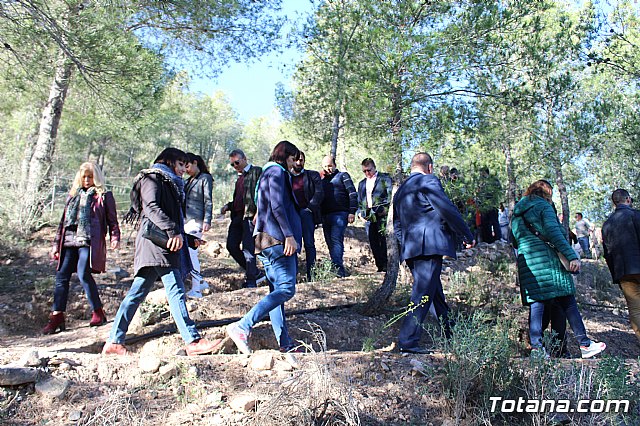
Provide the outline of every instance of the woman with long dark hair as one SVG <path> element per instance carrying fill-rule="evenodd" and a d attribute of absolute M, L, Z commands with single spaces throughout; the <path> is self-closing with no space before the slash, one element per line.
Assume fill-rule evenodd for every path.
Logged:
<path fill-rule="evenodd" d="M 184 183 L 182 179 L 188 159 L 184 152 L 175 148 L 165 148 L 155 160 L 153 167 L 141 171 L 136 178 L 131 193 L 131 208 L 127 219 L 140 224 L 136 238 L 134 262 L 134 280 L 116 315 L 109 338 L 103 349 L 102 354 L 126 355 L 127 351 L 124 345 L 128 328 L 139 306 L 143 302 L 156 280 L 160 278 L 164 286 L 169 304 L 170 312 L 180 334 L 186 344 L 186 353 L 190 356 L 212 352 L 220 345 L 221 339 L 212 342 L 201 337 L 187 311 L 185 291 L 182 277 L 191 272 L 191 266 L 189 256 L 185 242 L 184 223 L 182 208 L 184 197 Z"/>
<path fill-rule="evenodd" d="M 92 310 L 92 315 L 89 326 L 97 326 L 104 325 L 107 321 L 92 272 L 104 272 L 106 265 L 106 235 L 108 230 L 110 237 L 110 248 L 115 249 L 119 248 L 120 234 L 115 200 L 112 193 L 106 190 L 104 176 L 99 166 L 91 162 L 84 162 L 79 168 L 66 201 L 65 208 L 57 230 L 50 256 L 52 260 L 58 260 L 53 308 L 47 324 L 42 331 L 46 335 L 65 329 L 65 313 L 68 296 L 70 278 L 75 271 L 83 287 Z"/>
<path fill-rule="evenodd" d="M 302 231 L 300 219 L 292 189 L 289 171 L 292 167 L 299 153 L 295 145 L 287 141 L 281 141 L 273 149 L 269 161 L 264 167 L 257 188 L 257 217 L 254 231 L 256 252 L 264 267 L 271 291 L 262 299 L 239 321 L 227 326 L 227 333 L 241 352 L 246 354 L 251 352 L 248 342 L 248 337 L 253 326 L 268 314 L 281 351 L 286 352 L 293 350 L 295 346 L 288 333 L 284 312 L 284 303 L 294 297 L 297 271 L 297 258 L 301 245 Z"/>
<path fill-rule="evenodd" d="M 213 179 L 202 157 L 192 153 L 187 153 L 188 161 L 186 164 L 186 172 L 189 176 L 185 182 L 185 232 L 199 239 L 209 230 L 211 226 L 213 205 L 212 196 Z M 201 290 L 209 287 L 206 281 L 202 280 L 200 264 L 198 257 L 198 249 L 189 247 L 189 250 L 191 262 L 193 266 L 193 270 L 191 274 L 191 289 L 186 295 L 195 298 L 202 298 Z"/>
<path fill-rule="evenodd" d="M 531 184 L 515 207 L 511 225 L 513 235 L 517 243 L 518 255 L 517 261 L 522 300 L 523 304 L 530 306 L 529 323 L 529 331 L 532 353 L 547 357 L 547 352 L 543 346 L 542 332 L 543 316 L 547 309 L 551 314 L 556 309 L 564 313 L 580 345 L 582 358 L 590 358 L 606 349 L 606 344 L 589 340 L 575 298 L 575 287 L 571 272 L 578 272 L 580 268 L 580 261 L 568 242 L 566 232 L 559 222 L 552 200 L 552 186 L 547 180 L 539 180 Z M 569 262 L 569 271 L 563 266 L 560 256 L 565 257 Z"/>

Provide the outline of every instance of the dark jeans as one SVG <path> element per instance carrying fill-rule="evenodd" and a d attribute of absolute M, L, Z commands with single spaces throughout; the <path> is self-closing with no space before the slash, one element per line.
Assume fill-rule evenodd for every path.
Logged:
<path fill-rule="evenodd" d="M 287 348 L 293 345 L 293 341 L 289 336 L 285 318 L 284 303 L 292 298 L 295 294 L 295 290 L 297 270 L 297 254 L 290 256 L 285 256 L 283 252 L 284 246 L 279 244 L 262 250 L 259 257 L 264 266 L 270 289 L 270 293 L 258 302 L 239 322 L 240 328 L 249 333 L 254 326 L 268 314 L 270 318 L 273 330 L 280 347 Z"/>
<path fill-rule="evenodd" d="M 375 223 L 374 221 L 368 222 L 367 232 L 370 245 L 378 271 L 386 271 L 387 265 L 387 248 L 386 233 L 385 233 L 387 217 L 383 216 L 384 217 L 377 217 Z"/>
<path fill-rule="evenodd" d="M 255 287 L 258 273 L 255 254 L 255 244 L 253 236 L 254 227 L 251 219 L 243 219 L 241 215 L 232 215 L 227 238 L 227 249 L 232 257 L 245 271 L 245 287 Z"/>
<path fill-rule="evenodd" d="M 567 352 L 566 343 L 566 326 L 567 320 L 563 310 L 555 303 L 551 303 L 550 305 L 545 307 L 542 319 L 542 329 L 543 333 L 548 328 L 550 323 L 553 337 L 551 343 L 551 347 L 548 352 L 554 356 L 562 356 Z"/>
<path fill-rule="evenodd" d="M 336 212 L 324 215 L 323 216 L 323 232 L 329 251 L 332 263 L 337 271 L 337 275 L 343 278 L 346 274 L 343 261 L 344 249 L 344 237 L 347 225 L 348 212 Z"/>
<path fill-rule="evenodd" d="M 529 322 L 529 330 L 531 346 L 534 348 L 539 348 L 543 346 L 542 336 L 543 330 L 543 316 L 546 308 L 551 314 L 555 310 L 560 310 L 566 317 L 576 338 L 581 346 L 590 346 L 591 340 L 587 337 L 585 327 L 578 309 L 576 300 L 574 296 L 570 295 L 542 301 L 534 302 L 530 305 Z"/>
<path fill-rule="evenodd" d="M 488 243 L 492 243 L 501 238 L 501 229 L 498 220 L 498 209 L 489 209 L 491 210 L 481 211 L 481 224 L 480 228 L 482 241 Z"/>
<path fill-rule="evenodd" d="M 316 259 L 315 236 L 315 225 L 312 212 L 308 209 L 301 209 L 299 213 L 301 221 L 303 243 L 306 256 L 307 281 L 311 281 L 312 270 L 315 264 Z"/>
<path fill-rule="evenodd" d="M 436 315 L 444 326 L 446 335 L 450 335 L 450 324 L 448 316 L 449 309 L 444 295 L 440 277 L 442 268 L 442 256 L 437 254 L 432 256 L 424 256 L 408 259 L 406 263 L 412 273 L 414 281 L 412 286 L 411 303 L 400 330 L 398 341 L 399 347 L 403 349 L 411 349 L 418 348 L 422 330 L 422 325 L 433 303 Z"/>
<path fill-rule="evenodd" d="M 83 287 L 92 310 L 95 310 L 103 306 L 100 299 L 98 289 L 95 281 L 91 274 L 90 263 L 90 247 L 81 247 L 79 248 L 63 248 L 60 253 L 60 269 L 56 272 L 55 281 L 53 311 L 66 311 L 70 279 L 73 273 L 77 272 L 78 277 Z"/>
<path fill-rule="evenodd" d="M 583 252 L 583 257 L 587 258 L 591 258 L 590 243 L 589 238 L 590 237 L 587 236 L 583 237 L 578 237 L 578 242 Z"/>

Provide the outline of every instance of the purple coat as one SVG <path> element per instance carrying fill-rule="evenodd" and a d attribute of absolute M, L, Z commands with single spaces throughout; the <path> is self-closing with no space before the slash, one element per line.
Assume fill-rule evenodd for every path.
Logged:
<path fill-rule="evenodd" d="M 111 241 L 120 241 L 120 230 L 117 217 L 116 203 L 112 193 L 108 191 L 101 195 L 95 194 L 92 200 L 92 210 L 90 228 L 90 266 L 93 273 L 100 273 L 106 271 L 106 256 L 107 248 L 106 241 L 107 229 L 109 232 Z M 57 249 L 58 253 L 62 252 L 64 239 L 64 223 L 68 205 L 72 197 L 68 196 L 65 204 L 65 208 L 54 239 L 53 246 Z M 57 268 L 61 267 L 59 258 Z"/>

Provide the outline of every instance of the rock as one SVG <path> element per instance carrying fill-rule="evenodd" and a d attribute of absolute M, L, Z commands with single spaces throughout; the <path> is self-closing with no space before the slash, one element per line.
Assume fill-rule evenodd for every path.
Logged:
<path fill-rule="evenodd" d="M 31 349 L 25 352 L 17 363 L 18 366 L 23 367 L 38 367 L 44 365 L 47 359 L 46 357 L 41 357 L 36 349 Z"/>
<path fill-rule="evenodd" d="M 244 412 L 255 411 L 260 400 L 254 395 L 244 394 L 234 397 L 229 403 L 229 405 L 232 410 L 239 412 Z"/>
<path fill-rule="evenodd" d="M 130 276 L 130 273 L 122 268 L 118 266 L 115 267 L 110 269 L 106 272 L 113 275 L 113 277 L 116 281 L 120 281 L 121 279 L 126 278 Z"/>
<path fill-rule="evenodd" d="M 280 372 L 286 372 L 293 371 L 293 367 L 289 362 L 281 361 L 276 361 L 274 366 L 274 370 Z"/>
<path fill-rule="evenodd" d="M 178 370 L 176 365 L 172 363 L 169 363 L 159 368 L 159 373 L 162 378 L 166 380 L 178 374 Z"/>
<path fill-rule="evenodd" d="M 35 382 L 38 377 L 38 370 L 32 368 L 10 367 L 0 367 L 0 386 L 11 386 L 18 385 Z"/>
<path fill-rule="evenodd" d="M 250 368 L 254 370 L 261 371 L 272 370 L 274 361 L 272 353 L 266 352 L 264 353 L 258 353 L 251 357 L 249 364 Z"/>
<path fill-rule="evenodd" d="M 145 300 L 147 303 L 155 305 L 168 305 L 168 303 L 165 290 L 163 288 L 151 292 L 148 294 Z"/>
<path fill-rule="evenodd" d="M 214 408 L 219 408 L 222 404 L 222 400 L 223 396 L 220 392 L 214 391 L 205 396 L 205 403 L 207 407 Z"/>
<path fill-rule="evenodd" d="M 80 420 L 82 416 L 82 412 L 80 411 L 73 411 L 69 413 L 68 420 L 74 422 L 76 422 Z"/>
<path fill-rule="evenodd" d="M 138 366 L 142 372 L 147 373 L 154 373 L 158 371 L 160 367 L 161 363 L 160 359 L 154 356 L 146 355 L 148 356 L 141 356 L 138 363 Z"/>
<path fill-rule="evenodd" d="M 415 372 L 423 375 L 427 375 L 424 365 L 422 362 L 416 359 L 412 359 L 410 360 L 410 364 L 412 367 L 412 372 Z"/>
<path fill-rule="evenodd" d="M 206 245 L 202 247 L 204 251 L 213 257 L 217 257 L 222 251 L 222 245 L 216 241 L 208 241 Z"/>
<path fill-rule="evenodd" d="M 35 386 L 36 392 L 41 395 L 46 396 L 53 398 L 60 399 L 64 398 L 70 386 L 70 380 L 62 379 L 54 377 L 49 377 L 37 382 Z"/>

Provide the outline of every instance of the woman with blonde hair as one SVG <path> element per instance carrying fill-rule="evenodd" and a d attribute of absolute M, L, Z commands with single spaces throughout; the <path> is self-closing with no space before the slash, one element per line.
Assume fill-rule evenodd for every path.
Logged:
<path fill-rule="evenodd" d="M 104 176 L 99 166 L 91 162 L 84 162 L 80 167 L 74 178 L 56 234 L 50 254 L 51 259 L 58 261 L 55 283 L 53 308 L 47 324 L 42 331 L 46 335 L 65 329 L 65 313 L 71 275 L 76 272 L 86 294 L 92 310 L 92 315 L 89 325 L 94 326 L 104 325 L 107 321 L 92 272 L 100 273 L 106 270 L 106 235 L 108 230 L 110 237 L 110 249 L 118 249 L 120 240 L 120 231 L 117 217 L 116 204 L 112 193 L 106 190 Z"/>

